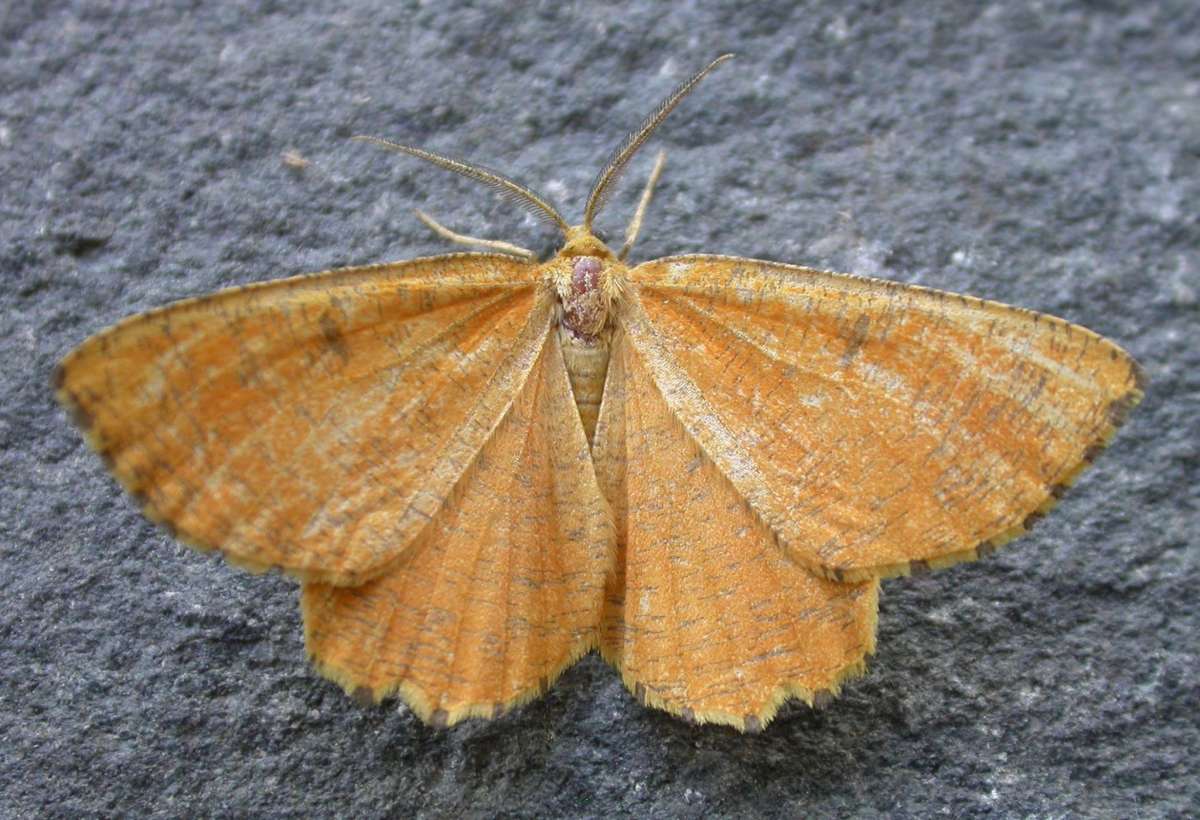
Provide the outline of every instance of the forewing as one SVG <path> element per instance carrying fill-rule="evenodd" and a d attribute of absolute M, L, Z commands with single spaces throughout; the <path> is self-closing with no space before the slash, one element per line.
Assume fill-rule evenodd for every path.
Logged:
<path fill-rule="evenodd" d="M 412 548 L 377 578 L 355 589 L 307 583 L 302 594 L 307 646 L 318 668 L 361 699 L 373 701 L 398 692 L 424 720 L 443 726 L 468 716 L 493 716 L 544 691 L 565 667 L 595 645 L 606 577 L 614 563 L 612 524 L 591 465 L 588 446 L 570 390 L 556 332 L 550 332 L 532 373 L 508 413 Z"/>
<path fill-rule="evenodd" d="M 1119 347 L 1086 329 L 1046 315 L 933 290 L 770 263 L 723 257 L 677 257 L 646 263 L 631 271 L 632 290 L 621 306 L 620 321 L 680 423 L 797 561 L 837 579 L 887 575 L 973 558 L 1020 533 L 1055 500 L 1108 441 L 1141 395 L 1138 365 Z"/>
<path fill-rule="evenodd" d="M 536 358 L 552 316 L 549 298 L 534 284 L 534 267 L 501 255 L 459 254 L 397 264 L 352 268 L 228 290 L 132 317 L 86 340 L 62 361 L 57 376 L 58 397 L 86 432 L 89 441 L 150 518 L 163 523 L 194 547 L 219 550 L 233 561 L 253 569 L 279 567 L 302 578 L 341 584 L 362 582 L 399 555 L 428 522 L 506 410 Z"/>
<path fill-rule="evenodd" d="M 615 339 L 594 446 L 596 470 L 615 517 L 618 547 L 617 569 L 607 597 L 601 647 L 640 701 L 695 721 L 725 723 L 747 731 L 762 728 L 789 695 L 811 703 L 836 692 L 845 678 L 861 671 L 874 644 L 878 580 L 842 584 L 810 573 L 788 557 L 712 459 L 704 454 L 667 404 L 646 363 L 619 331 Z"/>

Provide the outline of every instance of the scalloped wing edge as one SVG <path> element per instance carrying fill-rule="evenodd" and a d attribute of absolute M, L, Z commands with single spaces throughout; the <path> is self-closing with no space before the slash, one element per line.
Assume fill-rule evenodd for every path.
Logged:
<path fill-rule="evenodd" d="M 810 568 L 830 580 L 850 582 L 873 578 L 884 579 L 901 576 L 918 575 L 987 557 L 1006 545 L 1031 531 L 1034 525 L 1055 508 L 1080 477 L 1111 444 L 1120 428 L 1124 425 L 1132 411 L 1144 399 L 1145 376 L 1142 367 L 1130 357 L 1135 386 L 1130 390 L 1110 403 L 1106 409 L 1108 421 L 1104 430 L 1085 450 L 1079 461 L 1069 469 L 1063 479 L 1047 488 L 1047 494 L 1040 504 L 1027 514 L 1022 522 L 985 539 L 975 546 L 931 559 L 910 561 L 851 570 L 823 566 Z"/>
<path fill-rule="evenodd" d="M 391 697 L 397 697 L 424 723 L 439 729 L 444 729 L 468 719 L 495 719 L 546 694 L 561 676 L 584 656 L 598 647 L 598 630 L 594 630 L 587 638 L 570 646 L 565 660 L 539 679 L 537 684 L 521 690 L 510 700 L 499 702 L 470 702 L 447 708 L 434 706 L 436 699 L 411 680 L 403 678 L 385 686 L 374 688 L 358 684 L 350 675 L 308 653 L 309 662 L 320 675 L 336 684 L 361 706 L 374 706 Z M 308 634 L 306 626 L 305 635 L 307 644 Z"/>
<path fill-rule="evenodd" d="M 862 657 L 836 670 L 826 688 L 816 690 L 785 680 L 775 686 L 761 707 L 755 711 L 740 715 L 718 710 L 710 711 L 697 711 L 689 707 L 668 703 L 631 675 L 622 670 L 618 657 L 599 646 L 600 655 L 621 675 L 622 683 L 640 704 L 661 710 L 694 725 L 725 725 L 744 733 L 757 733 L 765 729 L 787 702 L 795 698 L 814 709 L 822 709 L 841 694 L 844 684 L 865 675 L 867 671 L 867 659 L 875 653 L 878 625 L 878 606 L 881 589 L 879 580 L 873 578 L 872 600 L 868 626 L 868 639 Z"/>

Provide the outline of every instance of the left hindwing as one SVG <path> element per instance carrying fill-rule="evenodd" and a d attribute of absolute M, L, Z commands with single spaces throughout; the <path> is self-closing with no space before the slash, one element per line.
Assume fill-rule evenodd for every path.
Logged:
<path fill-rule="evenodd" d="M 425 720 L 444 726 L 469 716 L 494 716 L 543 692 L 565 667 L 596 645 L 606 578 L 613 572 L 614 542 L 612 523 L 588 454 L 588 445 L 572 396 L 556 331 L 545 332 L 531 371 L 503 418 L 413 546 L 375 578 L 357 588 L 306 583 L 302 599 L 307 647 L 320 671 L 362 699 L 376 700 L 397 692 Z"/>
<path fill-rule="evenodd" d="M 773 263 L 726 257 L 692 256 L 650 261 L 631 270 L 632 287 L 619 308 L 619 321 L 674 414 L 796 560 L 833 578 L 853 579 L 907 572 L 916 561 L 932 567 L 968 560 L 1024 531 L 1031 518 L 1045 511 L 1110 438 L 1141 395 L 1139 368 L 1121 348 L 1085 328 L 1043 314 L 939 291 Z"/>

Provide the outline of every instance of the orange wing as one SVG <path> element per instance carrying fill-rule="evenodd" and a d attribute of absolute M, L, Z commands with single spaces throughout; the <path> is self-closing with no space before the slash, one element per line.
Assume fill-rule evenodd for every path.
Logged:
<path fill-rule="evenodd" d="M 618 544 L 617 572 L 607 597 L 601 647 L 640 701 L 695 721 L 724 723 L 753 732 L 766 724 L 789 695 L 812 702 L 837 691 L 844 678 L 861 671 L 874 645 L 878 580 L 844 584 L 815 576 L 791 561 L 714 462 L 700 450 L 664 399 L 647 364 L 628 337 L 617 332 L 593 449 L 597 474 L 614 511 Z"/>
<path fill-rule="evenodd" d="M 279 567 L 304 579 L 349 585 L 363 581 L 397 557 L 426 525 L 502 417 L 538 355 L 551 318 L 551 305 L 535 286 L 535 267 L 501 255 L 459 254 L 395 264 L 352 268 L 245 287 L 180 302 L 124 321 L 88 339 L 64 359 L 57 374 L 58 397 L 88 434 L 88 440 L 151 519 L 164 523 L 194 547 L 221 550 L 230 560 L 253 569 Z"/>
<path fill-rule="evenodd" d="M 443 726 L 469 716 L 493 716 L 544 691 L 564 668 L 595 645 L 606 578 L 614 564 L 612 524 L 593 471 L 586 440 L 568 382 L 557 333 L 551 331 L 527 382 L 500 424 L 430 524 L 407 553 L 375 579 L 356 589 L 306 583 L 302 602 L 308 648 L 318 668 L 360 698 L 373 701 L 397 691 L 421 718 Z"/>
<path fill-rule="evenodd" d="M 1139 367 L 1122 349 L 1090 331 L 1055 318 L 991 302 L 910 286 L 746 259 L 697 256 L 658 260 L 635 267 L 619 319 L 676 418 L 796 560 L 832 578 L 864 579 L 972 559 L 1027 529 L 1030 521 L 1046 511 L 1107 442 L 1141 396 Z"/>

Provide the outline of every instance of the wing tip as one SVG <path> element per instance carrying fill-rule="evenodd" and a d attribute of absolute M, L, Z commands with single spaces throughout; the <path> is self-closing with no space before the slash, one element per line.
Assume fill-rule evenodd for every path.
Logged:
<path fill-rule="evenodd" d="M 203 555 L 217 554 L 229 565 L 255 575 L 276 571 L 303 583 L 322 583 L 343 586 L 359 585 L 370 579 L 369 575 L 355 574 L 322 573 L 276 563 L 265 562 L 216 546 L 179 525 L 176 520 L 160 511 L 133 476 L 125 474 L 117 467 L 114 457 L 95 429 L 86 429 L 80 425 L 85 442 L 96 454 L 124 492 L 135 504 L 140 514 L 172 539 Z M 56 396 L 69 413 L 77 407 L 80 413 L 87 415 L 68 391 L 62 391 Z"/>
<path fill-rule="evenodd" d="M 1029 511 L 1019 523 L 990 536 L 973 546 L 934 557 L 861 567 L 838 567 L 822 565 L 812 569 L 830 580 L 845 582 L 857 582 L 875 578 L 882 580 L 894 577 L 915 576 L 988 557 L 1012 541 L 1026 534 L 1056 506 L 1082 475 L 1111 444 L 1120 428 L 1127 422 L 1133 410 L 1144 398 L 1145 377 L 1142 368 L 1130 357 L 1130 388 L 1107 405 L 1105 409 L 1106 424 L 1090 445 L 1085 448 L 1074 465 L 1067 469 L 1062 478 L 1047 487 L 1045 496 L 1038 506 Z"/>
<path fill-rule="evenodd" d="M 344 572 L 338 573 L 314 571 L 278 563 L 259 561 L 250 556 L 217 546 L 191 532 L 174 518 L 162 512 L 148 496 L 144 488 L 134 476 L 120 469 L 111 448 L 104 440 L 92 417 L 75 394 L 65 385 L 68 378 L 65 365 L 69 362 L 65 359 L 57 365 L 53 378 L 56 399 L 82 433 L 85 443 L 100 458 L 106 469 L 136 506 L 141 515 L 173 539 L 204 555 L 216 553 L 232 566 L 255 575 L 276 571 L 293 578 L 302 583 L 321 583 L 343 586 L 360 585 L 381 572 L 382 568 L 369 572 L 352 573 Z"/>

